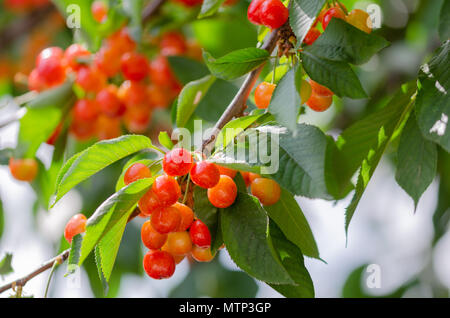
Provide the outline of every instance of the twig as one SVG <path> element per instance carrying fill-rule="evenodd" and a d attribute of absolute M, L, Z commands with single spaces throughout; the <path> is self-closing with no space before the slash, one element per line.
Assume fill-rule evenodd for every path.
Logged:
<path fill-rule="evenodd" d="M 152 2 L 145 7 L 143 12 L 142 15 L 142 22 L 143 24 L 147 23 L 152 16 L 157 12 L 164 3 L 167 0 L 153 0 Z"/>
<path fill-rule="evenodd" d="M 47 18 L 48 15 L 55 11 L 55 8 L 53 4 L 50 4 L 44 7 L 33 11 L 28 14 L 14 23 L 12 23 L 7 27 L 0 31 L 0 51 L 4 50 L 12 43 L 23 35 L 27 33 L 38 25 Z"/>

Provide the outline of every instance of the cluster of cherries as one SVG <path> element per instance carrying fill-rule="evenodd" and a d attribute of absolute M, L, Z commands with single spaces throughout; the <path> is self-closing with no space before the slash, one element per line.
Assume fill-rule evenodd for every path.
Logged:
<path fill-rule="evenodd" d="M 158 279 L 168 278 L 173 275 L 176 266 L 188 255 L 198 262 L 210 262 L 214 257 L 211 251 L 211 235 L 208 228 L 195 214 L 191 207 L 179 201 L 182 195 L 180 183 L 190 179 L 194 185 L 207 189 L 207 196 L 212 205 L 218 208 L 225 208 L 230 206 L 235 202 L 237 195 L 237 187 L 233 179 L 236 175 L 237 171 L 203 160 L 195 162 L 192 153 L 182 148 L 175 148 L 164 155 L 162 167 L 165 174 L 157 177 L 149 190 L 138 202 L 141 217 L 150 218 L 143 225 L 141 229 L 141 238 L 143 243 L 149 250 L 144 257 L 143 264 L 145 271 L 151 278 Z M 278 184 L 272 180 L 253 173 L 241 172 L 246 184 L 250 186 L 252 194 L 259 199 L 262 205 L 273 205 L 280 199 L 281 190 Z M 124 175 L 124 183 L 128 185 L 138 180 L 151 177 L 151 172 L 148 166 L 141 163 L 134 163 L 126 171 Z M 65 237 L 70 243 L 74 236 L 85 231 L 86 218 L 81 214 L 77 214 L 66 224 Z M 189 173 L 189 178 L 185 178 Z"/>
<path fill-rule="evenodd" d="M 346 21 L 366 33 L 370 33 L 372 30 L 370 17 L 368 13 L 357 8 L 346 15 L 346 7 L 339 3 L 331 7 L 327 7 L 322 10 L 311 28 L 305 37 L 304 42 L 307 45 L 312 45 L 321 34 L 318 23 L 321 23 L 323 30 L 325 30 L 332 18 L 338 18 Z M 302 80 L 298 88 L 301 99 L 311 109 L 318 112 L 322 112 L 326 110 L 332 105 L 334 93 L 326 87 L 310 79 L 308 80 Z M 267 82 L 261 82 L 256 88 L 254 93 L 255 103 L 258 108 L 265 109 L 269 106 L 276 84 Z M 249 17 L 250 21 L 254 22 L 253 15 L 258 13 L 257 0 L 253 0 L 249 7 Z M 252 12 L 252 19 L 250 13 L 250 12 Z"/>
<path fill-rule="evenodd" d="M 253 0 L 248 7 L 247 16 L 250 22 L 257 25 L 263 25 L 267 27 L 272 29 L 276 29 L 280 27 L 285 24 L 288 19 L 289 15 L 289 11 L 280 0 Z"/>
<path fill-rule="evenodd" d="M 5 8 L 15 12 L 22 12 L 31 10 L 43 7 L 49 4 L 51 0 L 5 0 L 3 4 Z"/>
<path fill-rule="evenodd" d="M 181 86 L 173 74 L 168 63 L 167 56 L 174 55 L 191 55 L 197 57 L 201 54 L 201 50 L 196 44 L 186 40 L 181 33 L 173 31 L 166 32 L 157 41 L 160 54 L 150 61 L 143 55 L 136 51 L 136 43 L 129 35 L 126 28 L 122 28 L 108 38 L 97 53 L 93 54 L 80 44 L 73 44 L 64 51 L 60 48 L 56 47 L 47 48 L 38 55 L 36 62 L 36 68 L 30 73 L 28 81 L 30 90 L 40 91 L 60 85 L 65 81 L 68 74 L 74 74 L 76 86 L 79 90 L 81 95 L 73 107 L 70 131 L 78 140 L 86 140 L 95 136 L 101 139 L 111 139 L 121 135 L 121 124 L 123 120 L 127 130 L 133 133 L 144 133 L 149 125 L 153 109 L 158 108 L 164 108 L 170 105 L 172 99 L 179 93 Z M 48 141 L 49 145 L 54 143 L 61 129 L 60 125 Z M 123 79 L 120 86 L 114 84 Z"/>

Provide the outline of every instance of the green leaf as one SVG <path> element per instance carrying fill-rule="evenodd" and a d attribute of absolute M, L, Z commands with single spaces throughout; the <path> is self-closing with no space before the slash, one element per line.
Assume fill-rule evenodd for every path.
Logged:
<path fill-rule="evenodd" d="M 78 269 L 79 265 L 78 266 L 81 253 L 81 248 L 83 237 L 81 234 L 78 234 L 73 237 L 69 255 L 68 260 L 67 270 L 67 274 L 72 274 Z"/>
<path fill-rule="evenodd" d="M 350 222 L 370 180 L 380 160 L 393 136 L 399 133 L 414 104 L 414 99 L 410 98 L 410 101 L 405 100 L 401 103 L 397 103 L 397 101 L 394 97 L 394 104 L 389 104 L 387 108 L 384 109 L 385 113 L 390 113 L 392 116 L 386 126 L 380 127 L 377 136 L 377 142 L 369 151 L 361 166 L 358 178 L 354 195 L 351 202 L 346 210 L 346 218 L 345 227 L 347 235 Z"/>
<path fill-rule="evenodd" d="M 144 0 L 122 0 L 122 6 L 125 12 L 130 18 L 131 21 L 129 22 L 127 27 L 130 33 L 137 42 L 141 38 L 142 34 L 142 13 L 144 6 Z"/>
<path fill-rule="evenodd" d="M 265 50 L 256 48 L 247 48 L 234 51 L 218 59 L 213 58 L 208 52 L 204 52 L 203 56 L 207 66 L 212 74 L 217 77 L 227 80 L 231 80 L 240 77 L 253 70 L 265 62 L 269 57 L 269 52 Z"/>
<path fill-rule="evenodd" d="M 214 76 L 209 75 L 197 80 L 189 83 L 184 87 L 179 95 L 178 100 L 177 108 L 176 125 L 180 128 L 184 127 L 189 120 L 192 115 L 202 99 L 205 95 L 208 90 L 216 79 Z"/>
<path fill-rule="evenodd" d="M 272 249 L 269 244 L 267 235 L 268 223 L 268 219 L 266 213 L 262 209 L 257 199 L 239 191 L 235 204 L 221 211 L 221 225 L 223 238 L 228 251 L 231 257 L 238 267 L 245 271 L 252 276 L 267 283 L 280 284 L 293 284 L 294 282 L 273 253 Z"/>
<path fill-rule="evenodd" d="M 316 19 L 317 16 L 325 4 L 326 0 L 293 0 L 291 6 L 289 10 L 289 22 L 293 32 L 296 36 L 297 40 L 297 48 L 301 45 L 307 33 Z"/>
<path fill-rule="evenodd" d="M 67 101 L 74 97 L 74 94 L 72 88 L 74 82 L 73 80 L 69 80 L 64 83 L 56 87 L 46 90 L 41 93 L 35 98 L 27 104 L 27 109 L 38 109 L 51 107 L 58 108 L 63 108 Z"/>
<path fill-rule="evenodd" d="M 278 202 L 273 205 L 265 206 L 264 207 L 269 216 L 278 226 L 287 238 L 289 240 L 301 249 L 304 255 L 315 258 L 320 259 L 318 248 L 308 222 L 296 200 L 290 192 L 283 188 L 282 189 L 281 196 Z"/>
<path fill-rule="evenodd" d="M 68 160 L 59 173 L 57 180 L 57 187 L 56 196 L 53 205 L 70 190 L 81 182 L 85 180 L 111 164 L 129 155 L 148 148 L 154 148 L 149 138 L 144 136 L 134 135 L 125 135 L 118 138 L 99 142 L 90 147 Z"/>
<path fill-rule="evenodd" d="M 308 51 L 302 51 L 302 64 L 306 72 L 310 77 L 312 79 L 322 85 L 326 86 L 338 96 L 341 97 L 347 97 L 355 99 L 366 98 L 367 96 L 357 76 L 348 63 L 334 61 L 317 56 Z"/>
<path fill-rule="evenodd" d="M 450 39 L 450 0 L 444 0 L 441 10 L 440 16 L 439 29 L 439 33 L 441 41 L 446 41 Z"/>
<path fill-rule="evenodd" d="M 295 282 L 295 285 L 284 284 L 280 285 L 270 284 L 270 286 L 288 298 L 313 298 L 315 294 L 312 280 L 304 264 L 304 258 L 300 249 L 286 238 L 283 233 L 274 222 L 270 222 L 269 228 L 269 232 L 272 245 L 284 267 Z"/>
<path fill-rule="evenodd" d="M 153 183 L 154 177 L 152 178 L 142 179 L 132 183 L 111 196 L 99 206 L 92 216 L 88 219 L 86 227 L 86 233 L 83 240 L 81 250 L 81 255 L 79 265 L 81 265 L 86 258 L 98 243 L 105 237 L 107 237 L 103 244 L 108 245 L 112 238 L 118 238 L 114 235 L 122 233 L 120 225 L 127 221 L 139 199 L 146 193 Z M 110 265 L 111 259 L 103 259 L 101 263 Z M 114 254 L 112 250 L 108 257 Z M 105 270 L 105 278 L 107 275 L 108 271 Z M 111 230 L 112 233 L 108 234 Z"/>
<path fill-rule="evenodd" d="M 13 272 L 15 272 L 14 271 L 11 264 L 13 255 L 9 253 L 6 253 L 4 257 L 0 260 L 0 275 L 2 278 L 7 275 Z"/>
<path fill-rule="evenodd" d="M 105 296 L 108 294 L 109 290 L 109 284 L 105 277 L 103 273 L 101 258 L 98 245 L 97 245 L 94 250 L 94 255 L 95 263 L 97 271 L 101 284 L 103 292 L 104 297 Z"/>
<path fill-rule="evenodd" d="M 221 234 L 221 230 L 219 226 L 219 209 L 213 206 L 209 201 L 207 194 L 207 190 L 197 186 L 195 186 L 194 191 L 194 211 L 196 216 L 204 223 L 205 223 L 210 231 L 211 237 L 211 252 L 214 254 L 217 248 L 221 246 L 223 242 Z"/>
<path fill-rule="evenodd" d="M 430 61 L 422 67 L 419 76 L 419 89 L 416 102 L 416 116 L 418 124 L 425 138 L 429 140 L 437 143 L 443 147 L 447 152 L 450 152 L 450 130 L 448 126 L 450 114 L 450 72 L 447 71 L 450 69 L 450 40 L 448 40 L 438 49 L 435 55 Z"/>
<path fill-rule="evenodd" d="M 346 62 L 358 65 L 366 62 L 376 53 L 387 46 L 390 43 L 383 38 L 374 34 L 369 34 L 340 19 L 331 19 L 331 21 L 322 35 L 315 41 L 313 45 L 307 47 L 305 50 L 316 56 L 321 58 L 339 62 Z"/>
<path fill-rule="evenodd" d="M 293 68 L 283 76 L 275 89 L 269 105 L 269 110 L 274 116 L 277 122 L 294 132 L 296 128 L 298 109 L 301 104 L 300 97 L 296 85 L 296 80 L 295 82 L 297 68 Z"/>
<path fill-rule="evenodd" d="M 174 147 L 174 145 L 170 137 L 166 131 L 161 131 L 159 134 L 158 139 L 160 144 L 166 148 L 170 150 Z"/>
<path fill-rule="evenodd" d="M 209 74 L 208 68 L 203 64 L 195 60 L 189 58 L 178 56 L 168 56 L 167 58 L 169 62 L 171 70 L 173 71 L 177 79 L 184 85 L 195 80 L 197 80 Z"/>
<path fill-rule="evenodd" d="M 398 150 L 398 156 L 396 178 L 398 183 L 411 197 L 414 201 L 416 208 L 420 198 L 431 183 L 436 175 L 438 154 L 436 144 L 425 139 L 422 135 L 416 121 L 414 114 L 411 114 L 402 133 Z"/>
<path fill-rule="evenodd" d="M 200 13 L 198 14 L 198 18 L 204 18 L 212 15 L 215 14 L 225 0 L 204 0 L 201 7 Z"/>

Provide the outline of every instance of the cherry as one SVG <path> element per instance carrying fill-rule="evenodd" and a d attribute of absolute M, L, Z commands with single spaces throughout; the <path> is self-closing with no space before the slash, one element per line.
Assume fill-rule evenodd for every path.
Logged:
<path fill-rule="evenodd" d="M 273 180 L 266 178 L 256 178 L 251 184 L 251 194 L 258 198 L 261 204 L 269 206 L 275 204 L 280 199 L 281 191 L 280 186 Z"/>
<path fill-rule="evenodd" d="M 149 98 L 147 88 L 143 83 L 134 81 L 124 81 L 119 88 L 118 95 L 121 101 L 129 108 L 136 106 L 141 106 L 147 104 Z"/>
<path fill-rule="evenodd" d="M 194 214 L 191 208 L 184 204 L 177 202 L 172 206 L 180 211 L 181 219 L 180 225 L 177 230 L 179 232 L 186 231 L 190 227 L 194 220 Z"/>
<path fill-rule="evenodd" d="M 270 103 L 273 92 L 276 86 L 277 85 L 266 82 L 261 82 L 256 88 L 254 93 L 256 106 L 261 109 L 265 109 L 268 108 Z"/>
<path fill-rule="evenodd" d="M 99 110 L 97 104 L 95 100 L 85 99 L 80 99 L 75 103 L 73 111 L 73 114 L 76 121 L 81 121 L 90 122 L 94 121 L 98 118 L 99 112 Z"/>
<path fill-rule="evenodd" d="M 285 24 L 288 19 L 289 15 L 289 11 L 280 0 L 265 0 L 260 7 L 260 18 L 263 25 L 272 29 L 276 29 L 280 27 Z"/>
<path fill-rule="evenodd" d="M 107 116 L 101 115 L 100 115 L 97 120 L 95 124 L 97 129 L 97 137 L 101 140 L 106 140 L 116 138 L 122 135 L 121 124 L 121 122 L 119 118 L 112 118 Z"/>
<path fill-rule="evenodd" d="M 307 102 L 311 95 L 312 91 L 312 90 L 311 86 L 309 82 L 305 80 L 302 80 L 300 86 L 299 95 L 300 93 L 301 103 L 303 104 Z"/>
<path fill-rule="evenodd" d="M 241 171 L 240 172 L 241 174 L 247 187 L 251 184 L 250 178 L 250 174 L 249 172 Z"/>
<path fill-rule="evenodd" d="M 309 30 L 304 39 L 303 42 L 308 45 L 312 45 L 317 39 L 321 34 L 321 33 L 318 29 L 313 27 Z"/>
<path fill-rule="evenodd" d="M 191 255 L 196 261 L 201 262 L 210 262 L 214 257 L 211 252 L 211 251 L 210 247 L 202 248 L 194 245 L 192 248 L 191 253 Z"/>
<path fill-rule="evenodd" d="M 224 175 L 228 176 L 233 179 L 236 176 L 237 172 L 237 171 L 230 168 L 228 168 L 224 166 L 216 165 L 217 169 L 218 168 L 220 175 Z"/>
<path fill-rule="evenodd" d="M 184 255 L 190 252 L 192 248 L 192 243 L 191 238 L 189 233 L 185 231 L 181 231 L 183 232 L 175 232 L 168 234 L 167 245 L 167 251 L 169 252 L 173 255 Z"/>
<path fill-rule="evenodd" d="M 77 71 L 84 65 L 79 62 L 78 58 L 85 58 L 89 57 L 91 53 L 83 46 L 79 44 L 71 44 L 65 51 L 63 60 L 65 65 L 75 71 Z"/>
<path fill-rule="evenodd" d="M 58 125 L 53 132 L 51 136 L 47 139 L 46 143 L 50 145 L 54 145 L 58 138 L 62 130 L 63 126 L 63 122 L 62 122 L 58 124 Z"/>
<path fill-rule="evenodd" d="M 247 13 L 248 20 L 252 23 L 258 25 L 262 24 L 260 16 L 261 8 L 262 3 L 266 0 L 252 0 L 248 8 Z"/>
<path fill-rule="evenodd" d="M 139 81 L 144 79 L 148 74 L 149 69 L 149 65 L 146 57 L 140 54 L 132 52 L 128 52 L 122 56 L 121 61 L 121 69 L 124 76 L 128 79 L 134 81 Z"/>
<path fill-rule="evenodd" d="M 151 172 L 149 168 L 145 165 L 141 163 L 135 163 L 130 166 L 126 171 L 124 177 L 124 183 L 127 185 L 141 179 L 148 178 L 152 177 L 151 176 Z"/>
<path fill-rule="evenodd" d="M 65 69 L 62 63 L 63 53 L 62 49 L 57 47 L 52 47 L 43 50 L 36 59 L 36 68 L 40 78 L 43 80 L 46 86 L 51 87 L 56 86 L 64 82 L 66 74 L 65 73 Z"/>
<path fill-rule="evenodd" d="M 187 47 L 186 41 L 183 35 L 179 32 L 171 31 L 172 32 L 167 32 L 163 35 L 159 45 L 160 47 L 160 53 L 165 56 L 180 55 L 185 54 L 188 48 Z"/>
<path fill-rule="evenodd" d="M 315 111 L 320 112 L 327 110 L 331 105 L 333 100 L 332 96 L 328 96 L 318 95 L 314 90 L 311 95 L 311 96 L 306 103 L 311 109 Z"/>
<path fill-rule="evenodd" d="M 221 175 L 219 182 L 215 187 L 208 189 L 207 193 L 209 201 L 216 207 L 221 208 L 226 208 L 233 204 L 236 198 L 237 194 L 237 187 L 233 180 L 229 177 L 225 175 Z"/>
<path fill-rule="evenodd" d="M 353 9 L 346 17 L 346 21 L 350 24 L 363 31 L 367 33 L 371 33 L 372 31 L 372 22 L 368 13 L 362 10 L 358 9 Z"/>
<path fill-rule="evenodd" d="M 251 184 L 255 179 L 260 178 L 262 177 L 259 174 L 253 173 L 250 172 L 248 177 Z"/>
<path fill-rule="evenodd" d="M 176 88 L 179 84 L 176 79 L 173 75 L 166 57 L 160 55 L 150 63 L 150 76 L 153 83 L 160 86 L 167 86 Z"/>
<path fill-rule="evenodd" d="M 181 215 L 178 209 L 174 207 L 169 207 L 157 210 L 152 213 L 151 219 L 151 223 L 154 229 L 160 233 L 165 234 L 176 231 L 180 225 L 181 221 Z"/>
<path fill-rule="evenodd" d="M 175 148 L 165 154 L 162 165 L 164 172 L 171 176 L 182 176 L 187 174 L 191 170 L 193 163 L 193 159 L 192 155 L 188 150 L 181 148 Z"/>
<path fill-rule="evenodd" d="M 181 190 L 178 183 L 174 178 L 164 175 L 156 178 L 153 184 L 152 188 L 155 194 L 163 207 L 168 207 L 176 203 L 178 199 L 181 195 Z"/>
<path fill-rule="evenodd" d="M 193 222 L 190 228 L 189 233 L 192 243 L 200 247 L 210 247 L 211 245 L 211 236 L 210 232 L 208 228 L 202 221 L 197 219 L 197 220 Z"/>
<path fill-rule="evenodd" d="M 147 95 L 149 99 L 149 103 L 151 104 L 153 108 L 165 108 L 169 106 L 170 104 L 170 93 L 166 86 L 159 86 L 154 84 L 150 84 L 147 88 Z"/>
<path fill-rule="evenodd" d="M 43 60 L 48 59 L 53 59 L 61 61 L 62 60 L 64 55 L 64 51 L 61 48 L 57 47 L 48 47 L 40 52 L 36 58 L 36 66 L 38 66 Z"/>
<path fill-rule="evenodd" d="M 325 96 L 331 96 L 335 94 L 331 91 L 331 90 L 324 86 L 312 80 L 310 80 L 309 83 L 313 92 L 314 92 L 318 95 Z"/>
<path fill-rule="evenodd" d="M 68 221 L 65 227 L 64 234 L 65 239 L 70 243 L 72 242 L 73 237 L 86 231 L 86 227 L 87 217 L 82 214 L 76 214 Z"/>
<path fill-rule="evenodd" d="M 322 25 L 324 30 L 326 29 L 328 25 L 332 18 L 337 18 L 345 20 L 345 14 L 343 10 L 338 6 L 326 10 L 328 11 L 323 15 Z"/>
<path fill-rule="evenodd" d="M 150 250 L 144 257 L 143 262 L 144 269 L 147 274 L 152 278 L 157 279 L 163 279 L 171 277 L 175 271 L 175 261 L 172 255 L 165 251 L 154 250 Z"/>
<path fill-rule="evenodd" d="M 108 38 L 106 42 L 106 45 L 119 54 L 119 56 L 120 56 L 128 52 L 130 52 L 134 51 L 136 47 L 136 43 L 130 36 L 127 28 L 123 27 Z"/>
<path fill-rule="evenodd" d="M 119 98 L 118 93 L 117 87 L 113 85 L 109 85 L 98 93 L 96 97 L 96 101 L 102 113 L 107 116 L 113 118 L 122 116 L 125 112 L 126 109 L 125 106 Z"/>
<path fill-rule="evenodd" d="M 35 70 L 32 70 L 28 77 L 28 87 L 30 91 L 35 91 L 40 92 L 46 89 L 48 87 L 47 86 L 44 81 L 44 80 L 40 75 L 37 69 L 33 69 Z"/>
<path fill-rule="evenodd" d="M 78 70 L 76 78 L 76 82 L 86 93 L 91 92 L 96 93 L 103 89 L 106 85 L 107 80 L 105 75 L 98 70 L 97 68 L 93 67 L 82 67 Z"/>
<path fill-rule="evenodd" d="M 184 259 L 186 255 L 176 255 L 172 253 L 169 249 L 167 240 L 166 242 L 161 249 L 163 251 L 170 253 L 173 257 L 174 259 L 176 264 L 178 264 Z"/>
<path fill-rule="evenodd" d="M 220 176 L 220 172 L 216 165 L 212 163 L 205 161 L 200 161 L 202 162 L 195 163 L 192 168 L 190 172 L 191 179 L 193 183 L 203 188 L 211 188 L 215 186 L 219 182 Z"/>
<path fill-rule="evenodd" d="M 193 41 L 192 39 L 187 41 L 187 50 L 186 55 L 191 58 L 195 60 L 202 61 L 203 57 L 202 47 L 194 40 Z"/>
<path fill-rule="evenodd" d="M 97 68 L 108 77 L 112 77 L 116 75 L 120 71 L 121 65 L 121 51 L 115 50 L 111 45 L 106 45 L 102 47 L 96 54 L 94 58 L 94 63 Z"/>
<path fill-rule="evenodd" d="M 151 222 L 152 221 L 148 220 L 142 225 L 141 232 L 141 239 L 143 243 L 147 248 L 155 250 L 159 249 L 166 243 L 167 239 L 167 234 L 162 234 L 157 231 L 152 227 Z"/>
<path fill-rule="evenodd" d="M 73 134 L 76 139 L 82 141 L 87 140 L 94 136 L 96 132 L 96 126 L 91 123 L 93 122 L 88 122 L 80 120 L 75 119 L 71 122 L 70 129 L 71 134 Z"/>
<path fill-rule="evenodd" d="M 125 118 L 124 118 L 126 126 L 129 131 L 133 133 L 137 133 L 142 134 L 146 132 L 149 125 L 151 121 L 152 113 L 150 109 L 143 107 L 133 107 L 129 108 L 125 114 Z"/>
<path fill-rule="evenodd" d="M 38 165 L 35 159 L 28 158 L 24 159 L 16 159 L 11 157 L 9 161 L 9 168 L 12 175 L 16 180 L 30 182 L 34 180 L 38 172 Z"/>
<path fill-rule="evenodd" d="M 108 8 L 104 1 L 99 0 L 92 2 L 91 9 L 92 13 L 94 20 L 95 20 L 100 23 L 104 22 L 106 20 L 108 11 Z"/>
<path fill-rule="evenodd" d="M 139 200 L 138 205 L 140 210 L 143 215 L 149 216 L 155 211 L 162 208 L 162 206 L 160 203 L 158 198 L 152 189 L 148 190 L 145 195 Z"/>

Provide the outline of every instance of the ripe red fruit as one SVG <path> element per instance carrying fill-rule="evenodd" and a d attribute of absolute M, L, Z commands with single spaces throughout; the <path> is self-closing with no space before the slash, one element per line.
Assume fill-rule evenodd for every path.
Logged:
<path fill-rule="evenodd" d="M 132 52 L 130 52 L 123 55 L 121 59 L 121 69 L 124 76 L 128 79 L 134 81 L 139 81 L 144 79 L 148 74 L 149 69 L 149 65 L 146 57 L 140 54 Z"/>
<path fill-rule="evenodd" d="M 46 86 L 51 87 L 56 86 L 64 82 L 65 78 L 65 69 L 62 62 L 63 54 L 63 50 L 57 47 L 52 47 L 43 50 L 36 59 L 36 68 L 40 78 L 43 80 Z"/>
<path fill-rule="evenodd" d="M 180 213 L 181 217 L 181 220 L 180 225 L 177 230 L 177 232 L 187 231 L 186 230 L 190 227 L 194 220 L 194 214 L 191 208 L 190 208 L 186 205 L 179 202 L 177 202 L 171 207 L 177 208 Z"/>
<path fill-rule="evenodd" d="M 76 121 L 79 121 L 92 122 L 96 120 L 99 114 L 99 110 L 97 104 L 95 100 L 85 99 L 81 99 L 76 102 L 76 103 L 73 110 L 73 115 Z"/>
<path fill-rule="evenodd" d="M 63 60 L 65 65 L 75 71 L 77 71 L 84 65 L 79 62 L 78 58 L 86 58 L 90 56 L 90 52 L 83 46 L 79 44 L 71 44 L 65 51 Z"/>
<path fill-rule="evenodd" d="M 108 77 L 112 77 L 116 75 L 120 71 L 121 63 L 121 51 L 115 50 L 111 45 L 106 45 L 101 47 L 99 51 L 96 54 L 94 60 L 95 66 L 103 73 Z"/>
<path fill-rule="evenodd" d="M 236 170 L 229 168 L 228 168 L 224 166 L 216 165 L 217 169 L 218 168 L 220 175 L 224 175 L 228 176 L 233 179 L 236 176 L 237 172 Z"/>
<path fill-rule="evenodd" d="M 144 257 L 143 262 L 144 269 L 147 274 L 152 278 L 157 279 L 163 279 L 171 277 L 175 271 L 175 261 L 172 255 L 165 251 L 154 250 L 150 250 Z"/>
<path fill-rule="evenodd" d="M 331 91 L 331 90 L 324 86 L 312 80 L 310 80 L 309 83 L 311 86 L 312 91 L 318 95 L 325 96 L 331 96 L 335 94 Z"/>
<path fill-rule="evenodd" d="M 280 0 L 266 0 L 261 4 L 260 11 L 260 18 L 263 25 L 272 29 L 276 29 L 282 26 L 288 19 L 289 15 L 289 11 Z"/>
<path fill-rule="evenodd" d="M 219 170 L 215 164 L 205 161 L 200 161 L 202 162 L 195 163 L 192 167 L 190 174 L 192 182 L 197 185 L 203 188 L 212 188 L 218 183 L 220 178 L 220 174 Z"/>
<path fill-rule="evenodd" d="M 236 198 L 237 194 L 237 187 L 233 180 L 229 177 L 225 175 L 221 175 L 219 182 L 215 187 L 208 189 L 207 193 L 209 201 L 216 207 L 221 208 L 226 208 L 233 204 Z"/>
<path fill-rule="evenodd" d="M 324 14 L 322 22 L 323 29 L 325 30 L 327 27 L 332 18 L 346 19 L 345 18 L 345 14 L 343 10 L 339 7 L 335 7 L 328 9 L 328 11 Z"/>
<path fill-rule="evenodd" d="M 262 24 L 260 16 L 260 11 L 262 3 L 266 0 L 252 0 L 248 8 L 247 12 L 247 16 L 250 22 L 254 24 L 258 25 Z"/>
<path fill-rule="evenodd" d="M 189 232 L 192 243 L 202 248 L 211 246 L 211 236 L 210 232 L 208 228 L 202 221 L 198 220 L 194 221 L 190 228 Z"/>
<path fill-rule="evenodd" d="M 306 35 L 303 41 L 304 43 L 308 45 L 312 45 L 317 39 L 321 34 L 319 30 L 316 28 L 311 28 Z"/>
<path fill-rule="evenodd" d="M 161 234 L 165 234 L 176 231 L 179 227 L 181 222 L 181 215 L 178 209 L 174 207 L 168 207 L 166 208 L 157 210 L 152 213 L 151 220 L 152 227 Z"/>
<path fill-rule="evenodd" d="M 251 194 L 258 198 L 261 204 L 269 206 L 275 204 L 280 198 L 281 194 L 281 190 L 279 185 L 273 180 L 266 178 L 256 178 L 251 184 Z"/>
<path fill-rule="evenodd" d="M 160 47 L 160 53 L 165 56 L 181 55 L 185 54 L 188 48 L 187 47 L 186 41 L 183 35 L 178 32 L 173 31 L 171 32 L 166 32 L 162 37 L 159 45 Z"/>
<path fill-rule="evenodd" d="M 119 88 L 118 95 L 121 101 L 129 108 L 146 105 L 148 101 L 148 94 L 147 87 L 143 83 L 134 81 L 124 81 Z"/>
<path fill-rule="evenodd" d="M 107 116 L 101 115 L 100 115 L 95 123 L 97 136 L 100 140 L 106 140 L 116 138 L 122 135 L 121 124 L 121 120 L 118 118 L 112 118 Z"/>
<path fill-rule="evenodd" d="M 130 36 L 127 28 L 123 27 L 108 38 L 106 44 L 120 56 L 128 52 L 130 52 L 134 51 L 136 47 L 136 43 Z"/>
<path fill-rule="evenodd" d="M 64 51 L 61 48 L 57 47 L 48 47 L 41 51 L 36 58 L 36 66 L 38 66 L 43 60 L 48 59 L 53 59 L 61 61 L 62 60 L 64 55 Z"/>
<path fill-rule="evenodd" d="M 12 175 L 16 180 L 30 182 L 34 180 L 38 172 L 38 165 L 35 159 L 16 159 L 11 157 L 9 161 L 9 168 Z"/>
<path fill-rule="evenodd" d="M 241 171 L 240 172 L 241 174 L 247 187 L 251 184 L 250 178 L 250 174 L 249 172 Z"/>
<path fill-rule="evenodd" d="M 122 116 L 125 112 L 126 108 L 118 96 L 117 87 L 110 85 L 99 92 L 96 97 L 96 101 L 102 113 L 107 116 L 113 118 Z"/>
<path fill-rule="evenodd" d="M 175 148 L 165 154 L 162 165 L 164 171 L 170 176 L 182 176 L 187 174 L 191 170 L 193 163 L 193 159 L 192 154 L 188 150 L 181 148 Z"/>
<path fill-rule="evenodd" d="M 106 20 L 108 11 L 108 8 L 105 2 L 100 0 L 96 1 L 94 1 L 91 6 L 92 16 L 93 14 L 94 20 L 95 20 L 100 23 L 104 22 Z"/>
<path fill-rule="evenodd" d="M 68 222 L 65 227 L 64 234 L 66 240 L 70 243 L 72 242 L 73 237 L 86 231 L 86 226 L 87 218 L 82 214 L 77 214 L 72 217 Z"/>
<path fill-rule="evenodd" d="M 33 69 L 35 70 L 32 70 L 28 77 L 28 87 L 30 91 L 35 91 L 40 92 L 46 89 L 47 87 L 46 83 L 45 83 L 43 77 L 42 79 L 37 69 Z"/>
<path fill-rule="evenodd" d="M 76 120 L 74 117 L 74 120 L 71 122 L 70 129 L 71 134 L 78 140 L 82 141 L 87 140 L 94 136 L 96 132 L 96 127 L 92 122 L 88 122 L 80 120 Z"/>
<path fill-rule="evenodd" d="M 125 173 L 124 178 L 124 183 L 127 185 L 138 180 L 151 177 L 151 172 L 149 168 L 145 165 L 141 163 L 135 163 L 129 167 Z"/>
<path fill-rule="evenodd" d="M 149 102 L 153 108 L 165 108 L 169 106 L 170 105 L 171 95 L 170 97 L 170 92 L 167 87 L 150 84 L 147 89 L 147 93 L 149 100 Z"/>
<path fill-rule="evenodd" d="M 270 103 L 273 92 L 277 85 L 266 82 L 261 82 L 256 88 L 254 93 L 255 99 L 255 104 L 258 108 L 263 109 L 264 109 L 268 108 Z"/>
<path fill-rule="evenodd" d="M 331 105 L 333 100 L 332 96 L 326 96 L 318 95 L 314 90 L 306 103 L 311 109 L 315 111 L 320 112 L 327 110 Z"/>
<path fill-rule="evenodd" d="M 262 177 L 259 174 L 253 173 L 250 172 L 248 177 L 251 184 L 255 179 L 260 178 Z"/>
<path fill-rule="evenodd" d="M 192 243 L 191 238 L 188 232 L 184 231 L 180 232 L 176 232 L 170 233 L 168 234 L 167 245 L 167 251 L 173 255 L 184 255 L 190 252 L 192 248 Z"/>
<path fill-rule="evenodd" d="M 143 107 L 134 107 L 128 109 L 125 114 L 124 122 L 129 132 L 133 133 L 142 134 L 146 132 L 151 121 L 152 116 L 152 112 L 150 109 Z"/>
<path fill-rule="evenodd" d="M 170 68 L 169 64 L 165 56 L 160 55 L 155 59 L 151 61 L 150 66 L 150 75 L 151 79 L 156 85 L 163 86 L 168 86 L 170 87 L 178 84 Z"/>
<path fill-rule="evenodd" d="M 150 219 L 142 225 L 141 232 L 141 239 L 144 245 L 148 248 L 154 250 L 160 249 L 166 242 L 167 240 L 167 234 L 162 234 L 157 231 L 152 227 Z"/>
<path fill-rule="evenodd" d="M 177 202 L 179 197 L 181 196 L 181 190 L 179 185 L 177 181 L 173 178 L 166 175 L 164 175 L 156 178 L 153 184 L 152 188 L 162 207 L 169 207 Z"/>
<path fill-rule="evenodd" d="M 76 82 L 86 93 L 90 92 L 97 93 L 106 86 L 107 81 L 106 76 L 102 73 L 95 67 L 81 67 L 77 73 Z"/>
<path fill-rule="evenodd" d="M 214 255 L 212 255 L 210 247 L 202 248 L 194 245 L 192 248 L 191 253 L 191 255 L 196 261 L 201 262 L 210 262 L 214 257 Z"/>
<path fill-rule="evenodd" d="M 155 211 L 162 208 L 162 206 L 153 190 L 151 189 L 147 191 L 145 195 L 139 200 L 138 205 L 140 210 L 143 215 L 149 216 Z"/>

